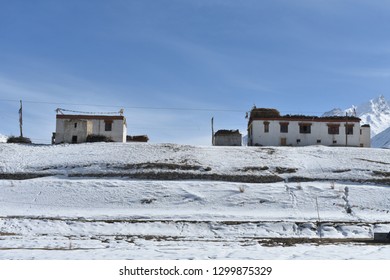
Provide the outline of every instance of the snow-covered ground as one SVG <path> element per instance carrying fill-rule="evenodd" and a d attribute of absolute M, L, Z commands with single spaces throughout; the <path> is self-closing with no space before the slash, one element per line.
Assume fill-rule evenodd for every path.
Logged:
<path fill-rule="evenodd" d="M 377 182 L 390 180 L 388 173 L 390 164 L 390 151 L 381 149 L 334 147 L 314 146 L 297 148 L 283 147 L 211 147 L 186 146 L 171 144 L 137 144 L 107 143 L 105 144 L 53 145 L 34 146 L 30 145 L 4 144 L 0 145 L 0 174 L 21 174 L 83 176 L 99 177 L 104 176 L 131 176 L 136 177 L 146 173 L 154 179 L 158 179 L 159 174 L 181 174 L 183 179 L 186 175 L 194 179 L 202 177 L 202 179 L 219 175 L 227 177 L 236 176 L 242 176 L 237 181 L 252 177 L 262 178 L 259 182 L 269 179 L 275 181 L 287 179 L 302 181 L 306 179 L 366 181 Z"/>
<path fill-rule="evenodd" d="M 390 245 L 372 243 L 373 232 L 390 232 L 390 167 L 390 150 L 351 148 L 333 148 L 316 146 L 302 148 L 262 147 L 199 147 L 168 144 L 122 144 L 112 143 L 47 146 L 0 144 L 0 255 L 0 259 L 389 259 Z"/>

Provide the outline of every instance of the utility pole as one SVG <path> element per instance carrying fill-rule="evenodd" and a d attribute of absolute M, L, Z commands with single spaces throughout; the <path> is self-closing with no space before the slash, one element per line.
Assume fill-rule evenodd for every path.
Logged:
<path fill-rule="evenodd" d="M 22 107 L 22 100 L 20 100 L 19 118 L 20 130 L 20 138 L 23 138 L 23 129 L 22 131 L 23 123 Z"/>
<path fill-rule="evenodd" d="M 345 138 L 346 136 L 345 143 L 346 148 L 348 145 L 348 113 L 346 113 L 346 118 L 345 133 Z"/>
<path fill-rule="evenodd" d="M 214 145 L 214 117 L 211 118 L 211 122 L 212 136 L 212 145 Z"/>

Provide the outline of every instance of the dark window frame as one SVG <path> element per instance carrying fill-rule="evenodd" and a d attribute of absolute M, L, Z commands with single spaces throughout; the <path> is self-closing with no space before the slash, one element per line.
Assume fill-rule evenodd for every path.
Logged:
<path fill-rule="evenodd" d="M 310 123 L 300 123 L 299 126 L 299 133 L 302 134 L 311 134 L 311 128 L 312 124 Z"/>
<path fill-rule="evenodd" d="M 287 122 L 281 122 L 280 125 L 280 133 L 288 133 L 288 127 L 289 123 Z"/>
<path fill-rule="evenodd" d="M 339 129 L 340 125 L 334 124 L 329 124 L 328 127 L 328 134 L 331 135 L 338 135 L 340 134 L 340 130 Z"/>
<path fill-rule="evenodd" d="M 105 131 L 112 131 L 112 126 L 113 122 L 111 121 L 105 121 Z"/>
<path fill-rule="evenodd" d="M 271 123 L 266 121 L 262 124 L 264 124 L 264 133 L 269 133 L 269 124 Z"/>
<path fill-rule="evenodd" d="M 353 135 L 354 133 L 354 124 L 346 124 L 345 127 L 345 131 L 346 135 Z"/>

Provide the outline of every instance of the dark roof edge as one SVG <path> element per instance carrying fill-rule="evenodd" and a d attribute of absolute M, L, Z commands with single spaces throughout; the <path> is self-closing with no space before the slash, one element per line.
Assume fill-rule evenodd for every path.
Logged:
<path fill-rule="evenodd" d="M 58 119 L 90 119 L 109 120 L 123 120 L 126 118 L 123 116 L 119 115 L 115 116 L 117 115 L 69 115 L 57 114 L 56 117 Z"/>
<path fill-rule="evenodd" d="M 238 129 L 236 130 L 219 130 L 215 133 L 216 137 L 218 135 L 241 135 L 241 134 Z"/>
<path fill-rule="evenodd" d="M 289 121 L 287 120 L 294 121 L 298 121 L 329 122 L 336 122 L 334 121 L 341 122 L 360 122 L 361 120 L 360 118 L 356 117 L 342 117 L 338 116 L 332 117 L 325 117 L 311 116 L 291 115 L 284 115 L 286 116 L 274 117 L 255 117 L 250 119 L 249 121 L 256 120 L 278 120 Z"/>

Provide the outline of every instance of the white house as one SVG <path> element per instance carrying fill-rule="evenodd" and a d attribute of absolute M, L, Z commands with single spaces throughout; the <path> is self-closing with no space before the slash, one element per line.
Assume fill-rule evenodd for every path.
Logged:
<path fill-rule="evenodd" d="M 56 114 L 56 130 L 54 138 L 55 144 L 64 143 L 81 143 L 86 142 L 88 135 L 95 135 L 104 136 L 115 142 L 126 142 L 127 130 L 126 118 L 122 115 L 76 115 Z"/>
<path fill-rule="evenodd" d="M 365 125 L 361 126 L 359 118 L 350 116 L 340 117 L 325 117 L 294 115 L 289 115 L 281 116 L 277 110 L 265 108 L 253 108 L 250 114 L 248 125 L 248 146 L 299 146 L 316 145 L 337 146 L 370 147 L 370 125 Z"/>

